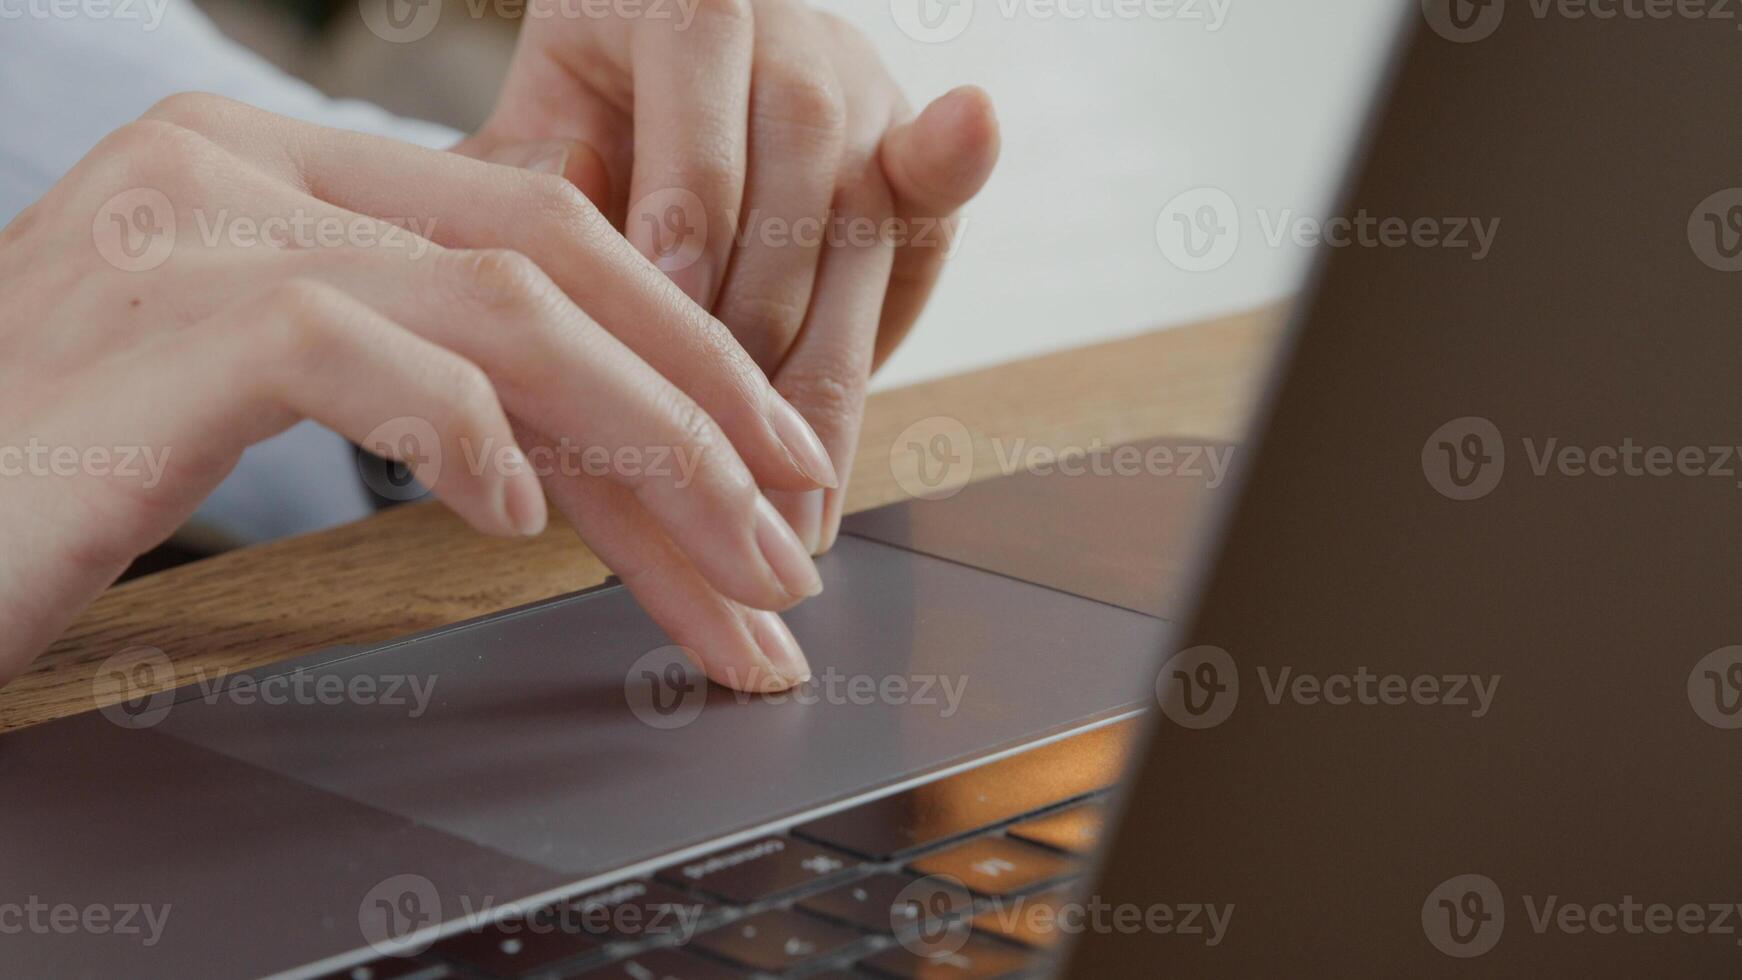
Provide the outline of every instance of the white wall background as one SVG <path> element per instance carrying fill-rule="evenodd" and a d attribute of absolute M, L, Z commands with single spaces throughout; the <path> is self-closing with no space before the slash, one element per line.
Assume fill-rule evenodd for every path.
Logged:
<path fill-rule="evenodd" d="M 1257 305 L 1292 293 L 1305 273 L 1305 250 L 1269 245 L 1258 213 L 1320 215 L 1328 208 L 1400 15 L 1414 2 L 1394 0 L 812 0 L 858 25 L 872 37 L 916 106 L 964 82 L 978 83 L 994 96 L 1004 128 L 1004 162 L 968 215 L 966 235 L 923 322 L 875 381 L 889 387 Z M 1157 244 L 1156 224 L 1165 204 L 1185 190 L 1208 186 L 1226 191 L 1241 212 L 1241 244 L 1225 265 L 1210 272 L 1185 272 L 1171 263 Z M 903 31 L 923 3 L 942 19 L 941 40 L 924 42 Z"/>

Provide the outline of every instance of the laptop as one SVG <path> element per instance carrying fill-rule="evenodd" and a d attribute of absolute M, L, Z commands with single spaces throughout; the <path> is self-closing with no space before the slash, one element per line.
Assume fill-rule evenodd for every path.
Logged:
<path fill-rule="evenodd" d="M 139 699 L 0 737 L 3 971 L 13 976 L 534 977 L 959 977 L 1733 975 L 1741 958 L 1742 660 L 1737 454 L 1742 250 L 1742 112 L 1733 97 L 1735 24 L 1686 8 L 1608 19 L 1557 6 L 1430 0 L 1404 32 L 1329 245 L 1296 312 L 1251 439 L 1238 450 L 1176 441 L 1122 448 L 1139 455 L 1229 452 L 1238 480 L 1176 469 L 1167 477 L 1017 476 L 855 517 L 822 567 L 829 591 L 788 614 L 819 675 L 794 696 L 750 699 L 702 684 L 621 589 L 611 585 L 363 651 L 333 651 L 200 687 Z M 1483 258 L 1450 244 L 1452 225 L 1482 220 L 1495 232 Z"/>

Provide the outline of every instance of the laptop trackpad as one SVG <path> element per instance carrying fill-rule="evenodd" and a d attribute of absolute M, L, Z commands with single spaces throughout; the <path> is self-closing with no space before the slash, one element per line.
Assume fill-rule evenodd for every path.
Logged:
<path fill-rule="evenodd" d="M 268 679 L 254 696 L 204 696 L 171 712 L 160 731 L 503 852 L 577 877 L 615 869 L 1064 728 L 1146 699 L 1165 626 L 1144 615 L 850 536 L 820 562 L 828 591 L 786 617 L 811 657 L 816 676 L 798 695 L 766 700 L 668 682 L 668 661 L 642 658 L 669 642 L 621 589 L 595 593 L 288 674 L 281 667 L 252 675 Z"/>

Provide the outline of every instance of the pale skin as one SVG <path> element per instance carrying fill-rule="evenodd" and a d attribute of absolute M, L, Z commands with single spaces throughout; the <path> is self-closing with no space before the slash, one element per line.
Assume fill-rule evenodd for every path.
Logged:
<path fill-rule="evenodd" d="M 687 31 L 668 22 L 531 16 L 491 121 L 448 153 L 303 124 L 209 95 L 174 96 L 110 136 L 0 234 L 0 446 L 145 447 L 163 454 L 161 478 L 92 472 L 0 476 L 0 683 L 16 675 L 137 557 L 177 530 L 253 444 L 307 418 L 360 442 L 391 419 L 421 418 L 435 429 L 444 466 L 423 473 L 437 497 L 483 534 L 539 534 L 553 505 L 633 592 L 646 611 L 720 683 L 753 690 L 781 690 L 809 677 L 806 657 L 777 614 L 821 588 L 811 557 L 834 541 L 869 373 L 910 328 L 940 271 L 948 239 L 793 242 L 711 231 L 696 261 L 662 272 L 651 231 L 638 231 L 634 204 L 679 187 L 702 203 L 711 229 L 735 229 L 744 217 L 898 220 L 944 229 L 987 179 L 997 155 L 996 124 L 982 92 L 957 89 L 914 118 L 876 59 L 850 28 L 790 0 L 704 0 Z M 118 196 L 144 188 L 162 193 L 180 232 L 165 262 L 141 271 L 104 252 L 97 229 Z M 695 468 L 533 473 L 521 459 L 570 445 L 669 451 Z M 224 221 L 321 220 L 349 230 L 335 241 L 203 239 L 217 215 Z M 496 446 L 488 466 L 454 465 Z"/>

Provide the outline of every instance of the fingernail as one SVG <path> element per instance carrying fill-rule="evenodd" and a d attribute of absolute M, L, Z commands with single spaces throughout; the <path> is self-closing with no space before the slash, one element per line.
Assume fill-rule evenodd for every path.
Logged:
<path fill-rule="evenodd" d="M 821 553 L 824 508 L 826 490 L 815 490 L 803 492 L 782 494 L 782 509 L 786 519 L 808 554 L 815 555 Z"/>
<path fill-rule="evenodd" d="M 565 173 L 570 148 L 566 143 L 558 142 L 534 151 L 523 168 L 532 171 L 559 176 Z"/>
<path fill-rule="evenodd" d="M 504 477 L 501 482 L 501 511 L 508 525 L 522 536 L 533 537 L 542 533 L 548 524 L 548 509 L 541 485 L 518 447 L 507 451 L 502 462 Z"/>
<path fill-rule="evenodd" d="M 762 610 L 751 610 L 746 613 L 746 621 L 761 653 L 775 675 L 789 687 L 804 683 L 812 678 L 812 671 L 796 639 L 784 622 L 776 613 Z"/>
<path fill-rule="evenodd" d="M 824 488 L 836 488 L 839 484 L 839 476 L 826 449 L 812 427 L 784 397 L 776 393 L 771 397 L 772 405 L 769 415 L 769 421 L 773 430 L 795 465 L 806 477 Z"/>
<path fill-rule="evenodd" d="M 756 542 L 762 555 L 787 593 L 796 599 L 818 595 L 822 590 L 822 584 L 816 567 L 805 547 L 793 530 L 765 497 L 759 497 L 756 507 Z"/>

